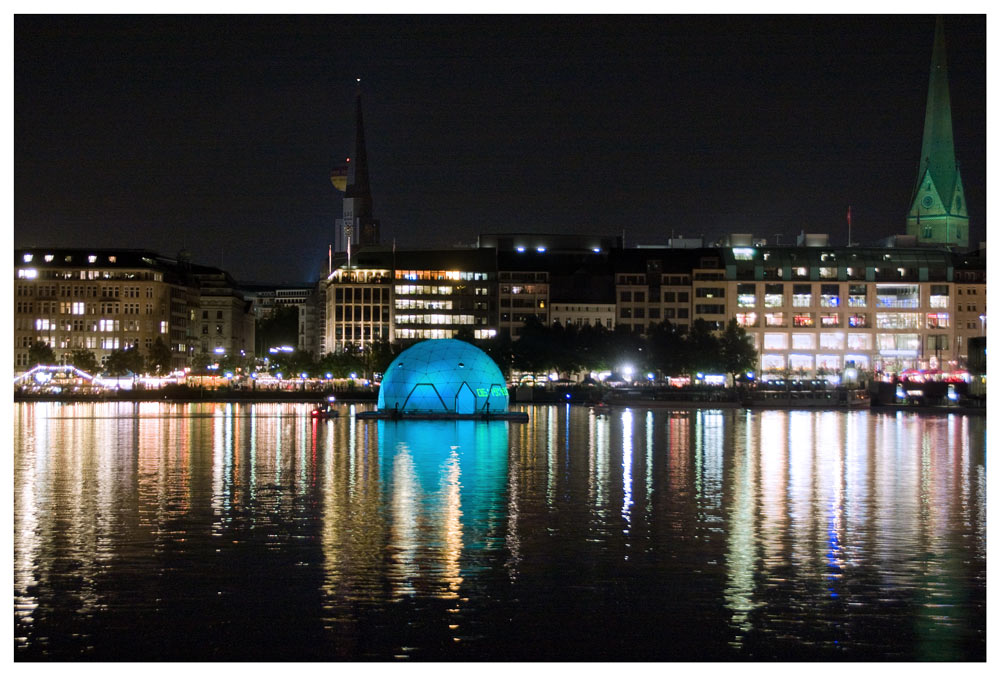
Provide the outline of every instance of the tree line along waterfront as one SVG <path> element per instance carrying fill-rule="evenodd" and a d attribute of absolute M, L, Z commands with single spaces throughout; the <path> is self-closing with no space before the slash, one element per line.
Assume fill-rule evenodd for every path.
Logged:
<path fill-rule="evenodd" d="M 639 374 L 642 379 L 690 376 L 700 373 L 729 375 L 734 382 L 752 380 L 758 355 L 744 329 L 733 320 L 719 333 L 706 322 L 697 319 L 689 328 L 665 321 L 653 327 L 647 335 L 638 335 L 625 329 L 611 330 L 601 326 L 550 325 L 534 320 L 527 322 L 517 342 L 507 338 L 475 339 L 470 328 L 455 337 L 480 347 L 492 357 L 509 381 L 527 375 L 549 376 L 554 373 L 560 380 L 581 381 L 593 373 L 613 374 L 619 378 Z M 376 380 L 405 346 L 381 340 L 364 348 L 326 354 L 318 358 L 303 349 L 271 348 L 264 358 L 238 354 L 196 353 L 187 376 L 216 376 L 239 379 L 256 374 L 297 378 L 359 378 Z M 93 352 L 84 349 L 72 350 L 65 362 L 87 373 L 116 377 L 145 375 L 166 377 L 170 372 L 170 350 L 160 338 L 146 352 L 137 346 L 113 351 L 100 365 Z M 283 327 L 280 316 L 259 322 L 260 337 L 264 344 L 280 344 L 289 337 L 287 323 Z M 47 343 L 37 342 L 29 347 L 32 364 L 56 364 L 56 354 Z"/>

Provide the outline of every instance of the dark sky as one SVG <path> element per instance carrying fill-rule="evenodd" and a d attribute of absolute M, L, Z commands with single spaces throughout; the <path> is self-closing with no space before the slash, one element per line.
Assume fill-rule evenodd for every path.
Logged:
<path fill-rule="evenodd" d="M 664 243 L 670 234 L 713 237 L 732 231 L 787 241 L 800 231 L 830 233 L 834 244 L 846 243 L 846 210 L 852 205 L 855 239 L 865 242 L 903 231 L 919 155 L 935 18 L 926 16 L 638 16 L 518 16 L 15 17 L 15 246 L 147 247 L 169 256 L 186 247 L 198 263 L 224 267 L 242 281 L 297 282 L 317 276 L 343 203 L 329 181 L 329 170 L 353 152 L 355 77 L 361 77 L 375 215 L 382 222 L 383 242 L 409 247 L 472 243 L 479 232 L 518 231 L 622 234 L 629 245 Z M 984 16 L 945 17 L 954 129 L 972 223 L 970 241 L 985 240 L 986 118 L 986 29 Z"/>

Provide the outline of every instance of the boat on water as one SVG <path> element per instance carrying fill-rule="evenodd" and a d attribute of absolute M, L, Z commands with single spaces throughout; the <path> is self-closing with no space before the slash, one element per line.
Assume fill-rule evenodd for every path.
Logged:
<path fill-rule="evenodd" d="M 313 419 L 330 419 L 338 417 L 339 413 L 332 405 L 336 397 L 330 396 L 327 400 L 316 405 L 310 412 L 310 417 Z"/>

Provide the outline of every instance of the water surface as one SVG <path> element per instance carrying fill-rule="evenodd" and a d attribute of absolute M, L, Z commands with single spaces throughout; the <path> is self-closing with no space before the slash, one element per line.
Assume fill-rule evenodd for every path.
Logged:
<path fill-rule="evenodd" d="M 985 660 L 986 608 L 985 418 L 861 412 L 616 409 L 603 418 L 580 406 L 529 406 L 530 423 L 355 421 L 345 405 L 338 420 L 311 421 L 306 404 L 36 403 L 14 405 L 14 655 L 23 660 Z"/>

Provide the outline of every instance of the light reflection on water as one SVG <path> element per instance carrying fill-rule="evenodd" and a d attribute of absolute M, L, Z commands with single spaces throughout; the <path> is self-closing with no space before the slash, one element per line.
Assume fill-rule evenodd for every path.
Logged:
<path fill-rule="evenodd" d="M 355 420 L 345 405 L 338 420 L 311 420 L 305 404 L 16 404 L 14 509 L 15 657 L 19 659 L 620 659 L 984 659 L 986 522 L 985 420 L 980 417 L 842 412 L 615 409 L 607 416 L 567 405 L 529 407 L 529 424 L 454 422 L 367 422 Z"/>

